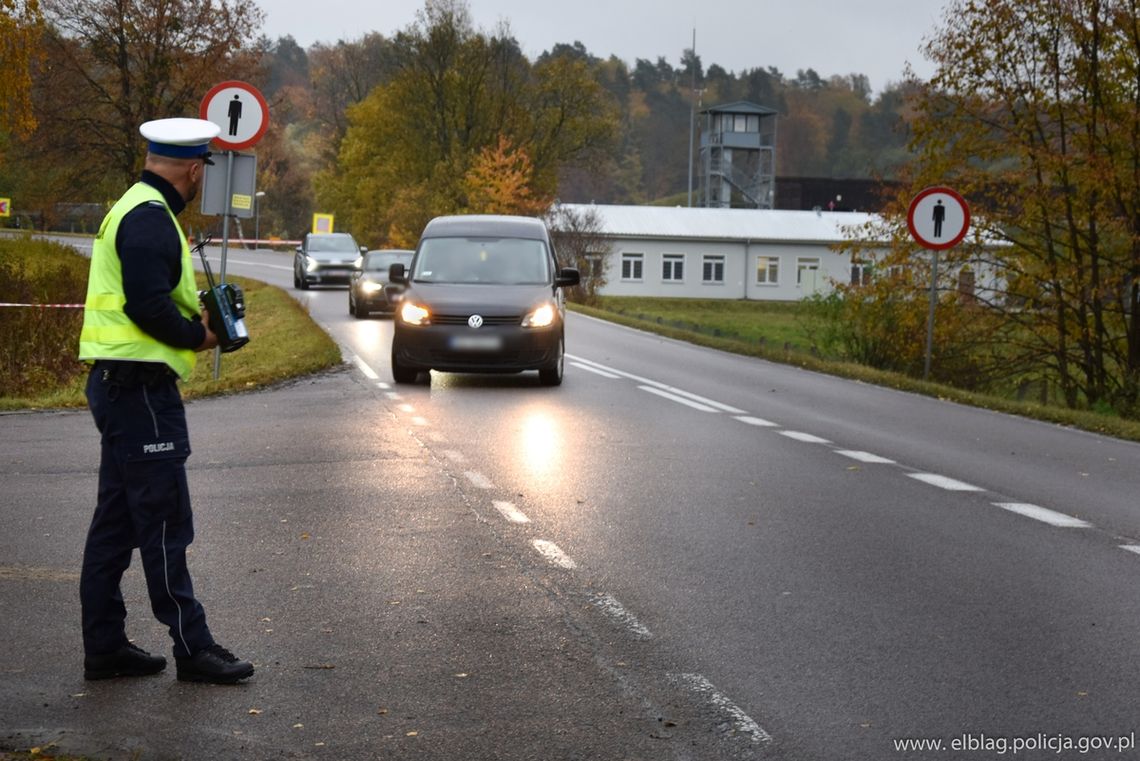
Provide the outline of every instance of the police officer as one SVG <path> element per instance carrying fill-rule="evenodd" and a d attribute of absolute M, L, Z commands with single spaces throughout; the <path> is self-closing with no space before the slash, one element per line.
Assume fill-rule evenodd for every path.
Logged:
<path fill-rule="evenodd" d="M 89 406 L 102 439 L 97 504 L 86 541 L 80 584 L 86 679 L 150 675 L 164 670 L 167 661 L 129 643 L 125 631 L 126 610 L 120 588 L 120 578 L 129 565 L 134 546 L 139 549 L 153 613 L 170 630 L 179 681 L 234 683 L 252 675 L 254 667 L 214 642 L 201 604 L 195 599 L 185 551 L 194 536 L 185 465 L 190 449 L 185 413 L 176 381 L 189 378 L 198 353 L 218 344 L 199 305 L 189 245 L 176 217 L 199 192 L 210 155 L 207 145 L 221 130 L 211 122 L 198 119 L 165 119 L 143 123 L 139 130 L 149 144 L 142 178 L 124 194 L 105 217 L 93 246 L 79 356 L 92 364 L 86 388 Z"/>

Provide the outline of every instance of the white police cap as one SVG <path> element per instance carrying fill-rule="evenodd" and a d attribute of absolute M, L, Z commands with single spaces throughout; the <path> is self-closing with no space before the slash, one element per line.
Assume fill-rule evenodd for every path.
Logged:
<path fill-rule="evenodd" d="M 213 163 L 210 159 L 209 143 L 213 138 L 217 137 L 221 130 L 219 126 L 207 120 L 190 118 L 168 118 L 145 122 L 138 130 L 148 142 L 148 153 L 175 158 L 202 158 L 208 163 Z"/>

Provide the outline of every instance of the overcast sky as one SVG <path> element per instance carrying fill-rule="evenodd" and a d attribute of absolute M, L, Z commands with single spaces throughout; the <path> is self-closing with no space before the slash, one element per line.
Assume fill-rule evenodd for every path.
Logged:
<path fill-rule="evenodd" d="M 874 91 L 880 92 L 887 83 L 901 80 L 907 62 L 922 79 L 931 76 L 934 67 L 920 53 L 921 41 L 940 25 L 945 0 L 715 0 L 709 2 L 670 0 L 573 0 L 555 3 L 548 0 L 468 0 L 476 26 L 490 31 L 506 20 L 523 50 L 532 59 L 558 43 L 582 42 L 591 54 L 604 58 L 614 54 L 631 65 L 638 57 L 654 61 L 661 55 L 677 67 L 683 50 L 691 46 L 694 27 L 696 31 L 696 50 L 706 68 L 715 63 L 732 72 L 773 66 L 792 79 L 798 70 L 812 68 L 823 77 L 860 73 L 867 75 Z M 272 40 L 289 34 L 303 47 L 342 40 L 356 40 L 371 30 L 388 36 L 412 23 L 424 0 L 258 0 L 267 17 L 262 31 Z"/>

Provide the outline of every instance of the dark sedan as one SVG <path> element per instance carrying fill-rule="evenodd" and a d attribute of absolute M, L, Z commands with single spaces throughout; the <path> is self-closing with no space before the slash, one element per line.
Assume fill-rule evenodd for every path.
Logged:
<path fill-rule="evenodd" d="M 364 318 L 374 311 L 393 312 L 399 300 L 399 289 L 389 286 L 389 272 L 392 264 L 401 263 L 406 266 L 410 264 L 414 251 L 401 249 L 371 250 L 363 256 L 350 282 L 348 308 L 350 314 L 358 318 Z"/>
<path fill-rule="evenodd" d="M 413 383 L 420 372 L 432 369 L 453 372 L 517 372 L 537 369 L 542 385 L 561 385 L 564 361 L 564 297 L 560 288 L 578 284 L 579 272 L 571 268 L 559 269 L 545 224 L 536 218 L 487 215 L 437 217 L 426 226 L 409 269 L 398 263 L 391 268 L 391 283 L 407 285 L 395 317 L 391 359 L 393 376 L 397 383 Z"/>

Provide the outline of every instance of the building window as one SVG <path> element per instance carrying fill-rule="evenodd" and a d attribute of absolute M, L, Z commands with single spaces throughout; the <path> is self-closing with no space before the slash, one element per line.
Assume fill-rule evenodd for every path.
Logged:
<path fill-rule="evenodd" d="M 624 281 L 639 281 L 643 280 L 643 254 L 622 253 L 622 262 L 621 279 Z"/>
<path fill-rule="evenodd" d="M 589 253 L 585 256 L 587 265 L 585 276 L 591 279 L 598 279 L 604 276 L 605 268 L 604 254 L 594 253 Z"/>
<path fill-rule="evenodd" d="M 865 286 L 871 284 L 872 270 L 872 265 L 868 262 L 853 262 L 851 266 L 851 275 L 850 284 L 854 286 Z"/>
<path fill-rule="evenodd" d="M 799 258 L 797 261 L 797 285 L 803 285 L 806 281 L 814 288 L 816 276 L 820 267 L 820 258 Z"/>
<path fill-rule="evenodd" d="M 779 257 L 759 256 L 757 259 L 757 284 L 777 284 L 779 271 Z"/>
<path fill-rule="evenodd" d="M 704 255 L 703 259 L 702 278 L 702 282 L 708 284 L 722 284 L 724 281 L 724 272 L 725 256 Z"/>
<path fill-rule="evenodd" d="M 684 278 L 684 255 L 672 254 L 664 254 L 663 259 L 662 280 L 666 282 L 683 282 Z"/>

